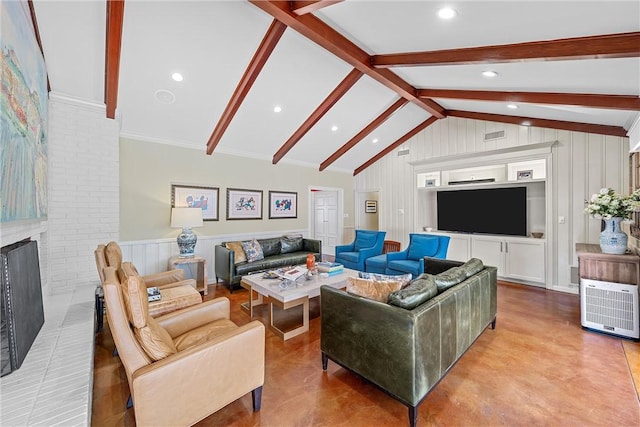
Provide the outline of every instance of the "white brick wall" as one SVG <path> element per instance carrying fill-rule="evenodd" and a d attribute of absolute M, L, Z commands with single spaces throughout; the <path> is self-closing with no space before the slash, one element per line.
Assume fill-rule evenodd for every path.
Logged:
<path fill-rule="evenodd" d="M 78 285 L 96 287 L 98 280 L 93 253 L 98 244 L 119 238 L 119 126 L 117 121 L 106 118 L 105 106 L 73 99 L 51 92 L 49 104 L 49 203 L 47 247 L 49 269 L 50 293 L 73 289 Z"/>

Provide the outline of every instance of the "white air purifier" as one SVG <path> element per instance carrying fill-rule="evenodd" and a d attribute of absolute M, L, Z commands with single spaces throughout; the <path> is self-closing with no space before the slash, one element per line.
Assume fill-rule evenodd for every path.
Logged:
<path fill-rule="evenodd" d="M 636 339 L 640 338 L 640 319 L 638 286 L 628 284 L 624 284 L 587 279 L 582 278 L 580 282 L 581 316 L 581 323 L 583 327 L 623 337 Z"/>

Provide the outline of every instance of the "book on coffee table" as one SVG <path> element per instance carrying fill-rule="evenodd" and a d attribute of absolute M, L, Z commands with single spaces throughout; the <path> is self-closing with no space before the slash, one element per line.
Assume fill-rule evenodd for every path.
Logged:
<path fill-rule="evenodd" d="M 286 279 L 294 281 L 303 275 L 307 272 L 307 269 L 304 267 L 297 266 L 299 267 L 290 268 L 292 269 L 282 271 L 280 274 L 284 279 Z"/>

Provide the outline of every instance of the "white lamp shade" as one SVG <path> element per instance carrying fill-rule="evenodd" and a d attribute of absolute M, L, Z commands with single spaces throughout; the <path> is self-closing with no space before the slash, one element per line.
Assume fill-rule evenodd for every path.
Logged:
<path fill-rule="evenodd" d="M 171 227 L 176 228 L 182 228 L 199 227 L 203 226 L 202 208 L 195 208 L 181 207 L 179 208 L 172 208 L 171 215 Z"/>

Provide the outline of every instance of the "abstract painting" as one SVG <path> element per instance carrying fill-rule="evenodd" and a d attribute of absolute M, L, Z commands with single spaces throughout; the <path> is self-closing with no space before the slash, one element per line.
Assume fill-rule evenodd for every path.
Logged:
<path fill-rule="evenodd" d="M 269 191 L 269 219 L 286 218 L 297 218 L 297 192 L 289 192 Z"/>
<path fill-rule="evenodd" d="M 1 174 L 0 187 L 0 222 L 45 218 L 47 214 L 47 126 L 48 108 L 47 75 L 43 57 L 37 42 L 27 1 L 3 1 L 0 5 L 1 32 L 0 37 L 1 52 L 0 59 L 2 82 L 0 97 L 0 170 Z"/>
<path fill-rule="evenodd" d="M 219 217 L 219 188 L 215 187 L 185 186 L 183 185 L 172 185 L 172 207 L 201 207 L 204 221 L 218 221 Z"/>
<path fill-rule="evenodd" d="M 227 220 L 246 219 L 262 219 L 262 190 L 255 190 L 235 189 L 227 188 Z"/>

